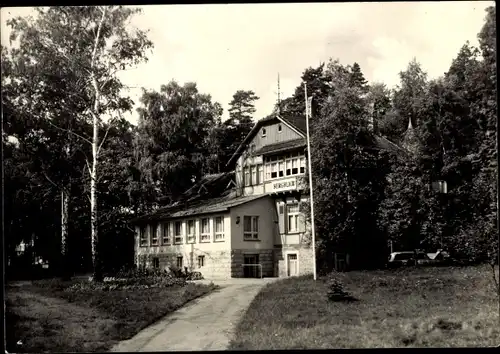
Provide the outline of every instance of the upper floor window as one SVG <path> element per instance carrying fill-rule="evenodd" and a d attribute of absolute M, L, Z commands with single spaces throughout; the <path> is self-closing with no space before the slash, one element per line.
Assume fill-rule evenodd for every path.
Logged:
<path fill-rule="evenodd" d="M 253 240 L 258 239 L 258 225 L 259 217 L 257 216 L 244 216 L 244 229 L 243 227 L 244 235 L 244 239 L 247 240 Z"/>
<path fill-rule="evenodd" d="M 153 224 L 151 227 L 151 246 L 157 246 L 158 244 L 158 226 L 157 224 Z"/>
<path fill-rule="evenodd" d="M 187 242 L 190 243 L 194 243 L 195 241 L 195 220 L 188 220 L 187 225 Z"/>
<path fill-rule="evenodd" d="M 146 231 L 147 226 L 141 226 L 139 230 L 140 238 L 140 246 L 147 246 L 147 229 Z"/>
<path fill-rule="evenodd" d="M 299 230 L 299 207 L 298 203 L 294 203 L 296 204 L 288 204 L 287 207 L 287 217 L 288 215 L 287 226 L 288 232 L 291 233 L 298 232 Z"/>
<path fill-rule="evenodd" d="M 273 156 L 265 158 L 266 180 L 296 175 L 300 174 L 305 173 L 305 156 L 302 156 L 297 153 L 292 153 L 279 157 Z"/>
<path fill-rule="evenodd" d="M 258 184 L 257 177 L 257 166 L 251 166 L 250 171 L 251 169 L 251 185 L 256 185 Z"/>
<path fill-rule="evenodd" d="M 183 240 L 182 233 L 182 222 L 180 221 L 176 221 L 174 225 L 174 243 L 178 244 L 182 243 L 182 238 Z"/>
<path fill-rule="evenodd" d="M 262 137 L 265 137 L 266 135 L 266 128 L 262 128 Z"/>
<path fill-rule="evenodd" d="M 251 184 L 250 178 L 250 174 L 249 167 L 244 167 L 244 186 L 250 186 Z"/>
<path fill-rule="evenodd" d="M 263 183 L 264 179 L 264 166 L 262 165 L 258 165 L 258 172 L 257 176 L 258 180 L 257 179 L 257 184 L 262 183 Z"/>
<path fill-rule="evenodd" d="M 280 123 L 278 126 L 278 133 L 281 133 L 282 131 L 282 126 Z"/>

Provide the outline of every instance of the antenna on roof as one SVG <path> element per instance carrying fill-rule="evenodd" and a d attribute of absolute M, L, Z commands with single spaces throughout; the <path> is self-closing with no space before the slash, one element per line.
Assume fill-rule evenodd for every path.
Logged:
<path fill-rule="evenodd" d="M 280 96 L 281 95 L 280 88 L 280 76 L 278 71 L 277 89 L 278 87 L 277 96 L 277 114 L 280 115 L 280 105 L 281 101 Z"/>

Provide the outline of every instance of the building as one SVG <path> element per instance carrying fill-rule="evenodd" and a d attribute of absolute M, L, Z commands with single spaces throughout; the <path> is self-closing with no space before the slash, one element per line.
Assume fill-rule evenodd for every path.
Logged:
<path fill-rule="evenodd" d="M 135 219 L 136 231 L 135 253 L 137 266 L 166 269 L 171 266 L 198 271 L 208 278 L 253 277 L 282 277 L 313 273 L 313 254 L 309 229 L 302 211 L 308 200 L 308 190 L 303 178 L 306 173 L 306 122 L 304 117 L 272 116 L 258 121 L 227 164 L 233 167 L 233 172 L 206 176 L 186 193 L 186 200 L 159 209 L 153 213 Z"/>
<path fill-rule="evenodd" d="M 313 273 L 313 255 L 310 227 L 304 216 L 304 208 L 308 208 L 309 192 L 306 180 L 306 118 L 298 116 L 273 115 L 258 121 L 228 162 L 231 172 L 205 176 L 188 191 L 183 201 L 159 209 L 155 212 L 135 219 L 136 231 L 135 253 L 137 266 L 167 269 L 172 266 L 200 272 L 206 278 L 257 277 L 284 277 Z M 376 135 L 376 148 L 400 154 L 404 149 L 383 137 Z"/>

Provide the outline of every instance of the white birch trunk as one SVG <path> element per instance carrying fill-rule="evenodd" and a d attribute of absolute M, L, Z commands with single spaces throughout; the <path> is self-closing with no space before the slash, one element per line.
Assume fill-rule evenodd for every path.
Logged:
<path fill-rule="evenodd" d="M 99 85 L 96 76 L 95 61 L 96 63 L 98 45 L 100 38 L 101 29 L 106 15 L 106 8 L 104 7 L 98 28 L 93 49 L 91 63 L 91 76 L 92 86 L 94 90 L 94 105 L 92 113 L 93 121 L 92 155 L 92 164 L 90 172 L 91 185 L 90 190 L 91 216 L 91 241 L 93 269 L 93 281 L 102 281 L 101 262 L 98 250 L 98 244 L 99 240 L 98 235 L 97 193 L 97 175 L 99 131 L 100 92 Z"/>

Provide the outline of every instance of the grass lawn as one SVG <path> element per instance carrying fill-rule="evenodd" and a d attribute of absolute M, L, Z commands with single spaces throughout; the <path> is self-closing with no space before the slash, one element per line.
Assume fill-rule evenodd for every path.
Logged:
<path fill-rule="evenodd" d="M 6 314 L 7 348 L 8 352 L 78 352 L 105 351 L 118 341 L 128 339 L 148 325 L 190 301 L 213 290 L 216 286 L 190 283 L 183 287 L 177 286 L 162 288 L 134 289 L 107 291 L 102 290 L 69 292 L 63 290 L 74 282 L 62 282 L 53 281 L 26 282 L 21 285 L 6 285 Z M 15 345 L 20 339 L 22 346 Z"/>
<path fill-rule="evenodd" d="M 313 281 L 312 277 L 289 278 L 267 285 L 256 297 L 237 327 L 230 349 L 304 349 L 337 348 L 412 347 L 441 347 L 496 346 L 500 344 L 500 329 L 498 317 L 498 303 L 494 288 L 491 269 L 488 265 L 479 267 L 413 268 L 389 271 L 358 271 L 339 274 L 346 290 L 359 300 L 354 302 L 328 302 L 327 297 L 327 286 L 324 280 Z"/>

